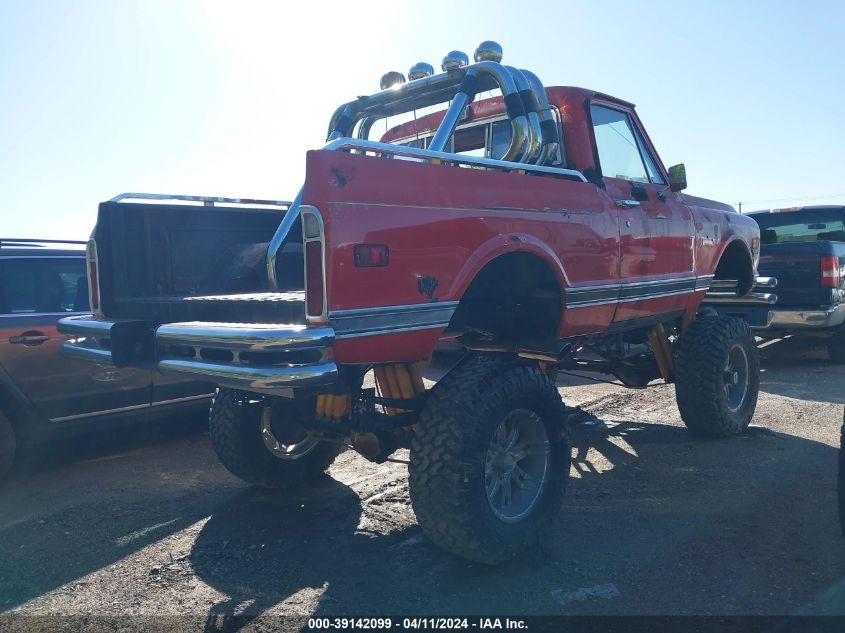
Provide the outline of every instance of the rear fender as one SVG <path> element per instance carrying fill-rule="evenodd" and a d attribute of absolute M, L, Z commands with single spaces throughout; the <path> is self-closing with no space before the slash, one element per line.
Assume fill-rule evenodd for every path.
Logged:
<path fill-rule="evenodd" d="M 491 239 L 475 250 L 455 277 L 447 294 L 450 299 L 456 300 L 461 298 L 480 271 L 490 262 L 500 256 L 511 253 L 522 252 L 533 254 L 546 263 L 555 275 L 562 293 L 570 284 L 562 263 L 555 253 L 546 244 L 534 237 L 523 233 L 512 233 L 505 235 L 501 235 Z"/>

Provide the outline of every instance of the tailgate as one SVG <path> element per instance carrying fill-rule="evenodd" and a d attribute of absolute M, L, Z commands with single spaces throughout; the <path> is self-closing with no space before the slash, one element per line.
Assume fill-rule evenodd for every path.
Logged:
<path fill-rule="evenodd" d="M 758 272 L 760 276 L 777 278 L 778 282 L 777 288 L 778 306 L 817 306 L 829 304 L 831 299 L 829 288 L 823 288 L 821 284 L 821 256 L 830 250 L 830 242 L 807 242 L 803 243 L 762 244 Z"/>

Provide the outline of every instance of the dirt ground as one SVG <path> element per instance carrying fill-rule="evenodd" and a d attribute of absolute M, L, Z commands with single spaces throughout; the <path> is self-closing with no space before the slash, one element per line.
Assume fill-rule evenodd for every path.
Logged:
<path fill-rule="evenodd" d="M 836 458 L 845 401 L 845 367 L 828 364 L 825 353 L 793 339 L 764 346 L 761 396 L 750 432 L 729 440 L 704 441 L 691 438 L 679 419 L 671 385 L 639 392 L 562 375 L 559 385 L 566 404 L 591 411 L 601 422 L 575 428 L 576 449 L 568 498 L 555 530 L 542 548 L 496 569 L 469 563 L 436 549 L 420 532 L 409 503 L 405 464 L 373 465 L 349 451 L 341 455 L 326 478 L 289 493 L 253 489 L 229 474 L 216 460 L 207 435 L 175 424 L 139 437 L 90 438 L 62 449 L 38 468 L 24 469 L 0 486 L 0 613 L 36 615 L 193 615 L 198 629 L 238 614 L 254 625 L 277 615 L 474 614 L 740 614 L 845 613 L 845 543 L 836 520 Z"/>

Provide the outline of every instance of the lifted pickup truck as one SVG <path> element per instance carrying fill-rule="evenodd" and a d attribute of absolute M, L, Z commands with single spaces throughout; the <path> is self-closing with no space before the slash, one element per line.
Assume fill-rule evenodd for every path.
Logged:
<path fill-rule="evenodd" d="M 761 231 L 761 251 L 759 267 L 761 274 L 775 276 L 778 280 L 778 306 L 734 306 L 733 312 L 750 321 L 760 335 L 770 337 L 789 335 L 822 337 L 827 339 L 830 360 L 837 363 L 845 363 L 845 206 L 832 206 L 828 205 L 773 210 L 747 214 L 759 224 Z"/>
<path fill-rule="evenodd" d="M 64 319 L 62 329 L 78 338 L 65 351 L 77 357 L 204 377 L 221 385 L 210 412 L 210 438 L 224 466 L 247 482 L 274 487 L 291 486 L 322 474 L 346 443 L 372 461 L 384 461 L 399 447 L 410 447 L 410 497 L 420 525 L 432 541 L 457 554 L 489 564 L 505 560 L 536 541 L 559 508 L 570 469 L 569 433 L 555 379 L 559 369 L 613 373 L 627 386 L 641 388 L 659 377 L 675 383 L 681 417 L 693 432 L 707 437 L 742 433 L 755 410 L 758 388 L 758 348 L 746 322 L 718 312 L 753 291 L 759 244 L 757 224 L 726 205 L 686 195 L 684 166 L 665 169 L 630 103 L 591 90 L 543 86 L 534 74 L 501 64 L 501 48 L 488 41 L 476 51 L 474 65 L 459 51 L 445 56 L 441 75 L 426 64 L 415 65 L 406 84 L 398 72 L 383 76 L 382 91 L 342 105 L 332 117 L 326 147 L 307 153 L 305 186 L 292 203 L 181 197 L 124 195 L 100 205 L 97 225 L 87 250 L 96 317 Z M 458 338 L 469 352 L 429 390 L 420 373 L 439 338 Z M 369 140 L 375 125 L 387 131 L 379 140 Z M 475 95 L 494 90 L 502 94 L 477 101 Z M 772 302 L 772 294 L 753 294 L 754 301 Z M 376 389 L 362 387 L 373 369 Z"/>

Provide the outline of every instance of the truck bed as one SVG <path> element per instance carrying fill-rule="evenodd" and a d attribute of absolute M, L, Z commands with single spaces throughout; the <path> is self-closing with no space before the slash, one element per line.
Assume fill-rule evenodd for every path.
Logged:
<path fill-rule="evenodd" d="M 305 323 L 301 230 L 296 226 L 278 257 L 279 290 L 269 288 L 266 267 L 267 245 L 286 212 L 277 209 L 112 202 L 100 204 L 96 234 L 102 310 L 106 317 L 146 320 L 154 324 L 189 321 L 272 323 Z"/>

